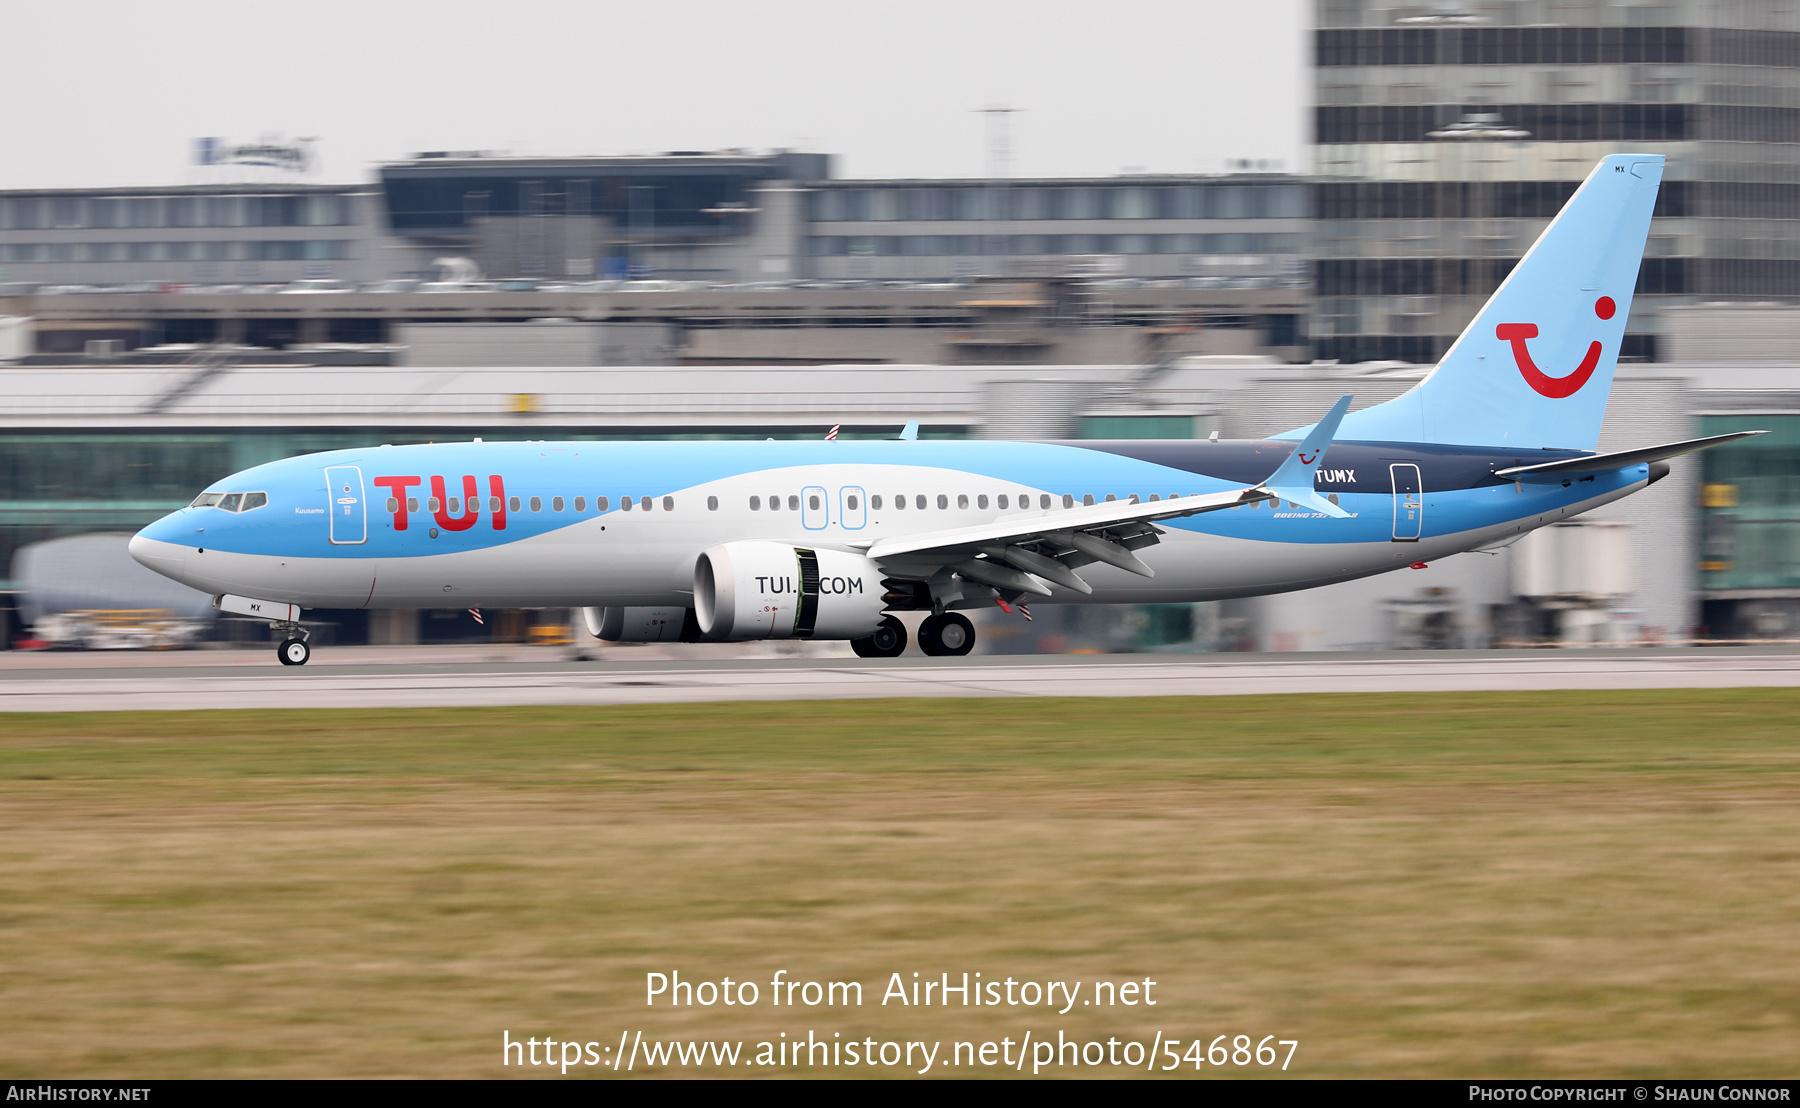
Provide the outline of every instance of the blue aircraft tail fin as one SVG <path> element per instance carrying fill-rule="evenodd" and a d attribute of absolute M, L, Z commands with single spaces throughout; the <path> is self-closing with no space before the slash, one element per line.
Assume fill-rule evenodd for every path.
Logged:
<path fill-rule="evenodd" d="M 1604 157 L 1431 373 L 1417 386 L 1397 399 L 1346 415 L 1337 435 L 1340 440 L 1425 442 L 1458 445 L 1595 450 L 1665 161 L 1662 155 L 1621 154 Z M 1301 438 L 1309 428 L 1300 428 L 1281 437 Z"/>

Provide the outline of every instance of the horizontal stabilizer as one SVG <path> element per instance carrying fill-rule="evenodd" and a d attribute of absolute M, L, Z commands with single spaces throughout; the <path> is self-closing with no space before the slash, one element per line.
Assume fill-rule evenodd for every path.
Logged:
<path fill-rule="evenodd" d="M 1603 472 L 1667 459 L 1707 449 L 1711 447 L 1767 433 L 1761 430 L 1736 432 L 1627 451 L 1599 454 L 1497 470 L 1494 475 L 1505 478 L 1528 479 L 1533 476 L 1555 476 Z"/>

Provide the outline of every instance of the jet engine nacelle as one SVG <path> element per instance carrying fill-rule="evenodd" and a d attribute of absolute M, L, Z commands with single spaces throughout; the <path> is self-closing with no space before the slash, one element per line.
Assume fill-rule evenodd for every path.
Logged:
<path fill-rule="evenodd" d="M 710 547 L 699 556 L 695 570 L 695 614 L 702 636 L 709 641 L 736 641 L 770 638 L 858 639 L 873 634 L 883 618 L 883 573 L 875 563 L 862 555 L 825 549 L 816 550 L 763 541 L 737 541 Z"/>
<path fill-rule="evenodd" d="M 612 642 L 657 642 L 694 641 L 696 635 L 693 610 L 681 607 L 585 607 L 581 610 L 589 633 L 599 639 Z"/>

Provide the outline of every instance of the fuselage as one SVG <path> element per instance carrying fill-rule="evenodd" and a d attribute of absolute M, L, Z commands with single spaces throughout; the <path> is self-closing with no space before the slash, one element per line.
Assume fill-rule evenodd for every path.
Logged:
<path fill-rule="evenodd" d="M 696 557 L 717 542 L 764 540 L 822 549 L 865 550 L 875 540 L 1041 516 L 1089 504 L 1217 493 L 1262 481 L 1294 450 L 1292 441 L 1149 441 L 1037 443 L 926 440 L 803 442 L 471 442 L 332 451 L 257 466 L 216 482 L 191 506 L 166 516 L 133 538 L 132 555 L 162 573 L 208 593 L 243 595 L 310 608 L 692 606 Z M 1351 514 L 1341 519 L 1279 503 L 1262 503 L 1162 521 L 1162 541 L 1137 551 L 1152 579 L 1101 564 L 1083 570 L 1091 595 L 1056 587 L 1051 601 L 1092 603 L 1189 602 L 1287 591 L 1352 579 L 1499 542 L 1636 491 L 1652 478 L 1644 464 L 1566 481 L 1519 482 L 1493 476 L 1496 470 L 1570 457 L 1577 453 L 1341 441 L 1330 444 L 1315 487 Z"/>

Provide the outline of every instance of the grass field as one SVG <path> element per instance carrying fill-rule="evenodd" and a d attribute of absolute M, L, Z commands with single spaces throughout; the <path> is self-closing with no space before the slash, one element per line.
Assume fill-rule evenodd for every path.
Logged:
<path fill-rule="evenodd" d="M 824 1037 L 983 1041 L 1034 1036 L 1209 1039 L 1221 1033 L 1299 1039 L 1291 1076 L 1794 1076 L 1800 1036 L 1800 693 L 1755 689 L 1712 692 L 1285 696 L 1136 700 L 950 700 L 380 712 L 223 712 L 0 716 L 0 1076 L 502 1076 L 500 1034 L 616 1043 L 622 1030 L 654 1038 Z M 1043 980 L 1156 979 L 1156 1008 L 899 1008 L 878 1003 L 890 973 Z M 645 973 L 679 970 L 684 978 L 760 981 L 763 1003 L 753 1008 L 645 1008 Z M 770 1009 L 767 982 L 781 968 L 792 978 L 863 982 L 861 1008 Z"/>

